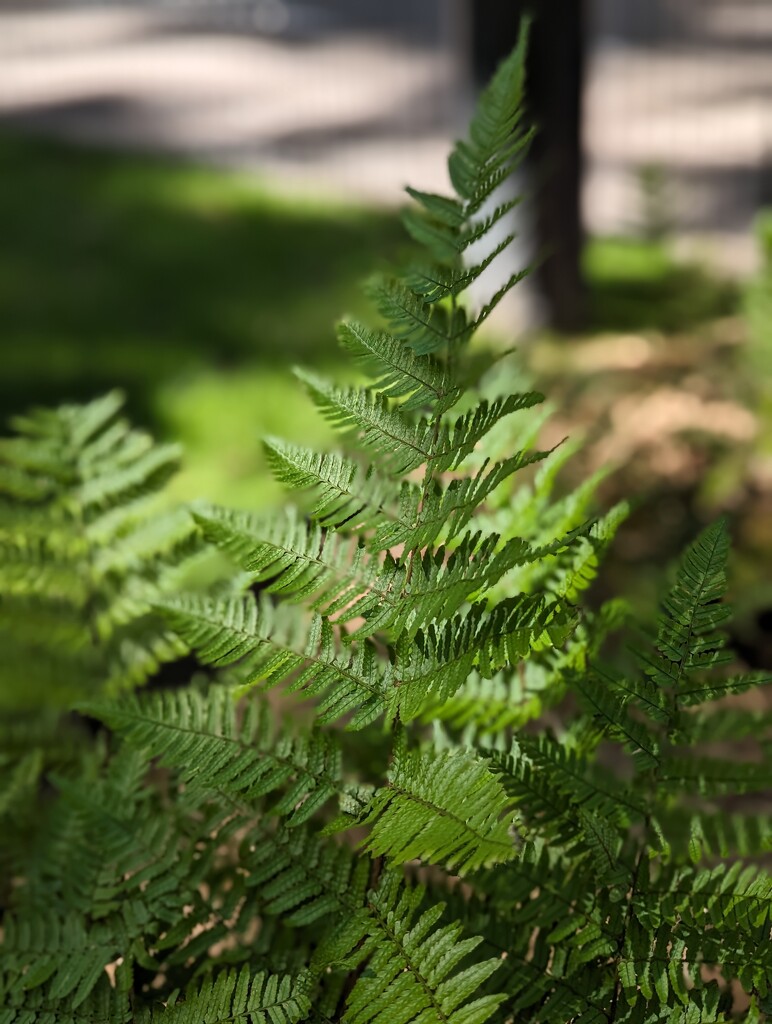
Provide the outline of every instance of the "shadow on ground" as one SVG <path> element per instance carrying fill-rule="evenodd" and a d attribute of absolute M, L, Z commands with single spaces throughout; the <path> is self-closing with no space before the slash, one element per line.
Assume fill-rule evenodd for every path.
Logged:
<path fill-rule="evenodd" d="M 669 333 L 689 330 L 714 319 L 735 314 L 740 306 L 740 289 L 735 282 L 721 280 L 696 264 L 682 263 L 674 259 L 663 242 L 620 238 L 593 240 L 588 244 L 585 255 L 585 268 L 589 289 L 589 317 L 591 330 L 630 332 L 653 330 Z"/>
<path fill-rule="evenodd" d="M 6 415 L 33 403 L 85 398 L 117 384 L 128 392 L 134 413 L 152 421 L 155 391 L 174 380 L 199 371 L 232 371 L 245 364 L 273 369 L 298 361 L 318 364 L 336 358 L 333 323 L 344 312 L 363 308 L 359 287 L 362 275 L 394 256 L 403 240 L 395 215 L 278 198 L 246 178 L 161 161 L 100 152 L 8 134 L 0 139 L 3 188 L 0 192 L 0 315 L 3 355 L 0 401 Z"/>

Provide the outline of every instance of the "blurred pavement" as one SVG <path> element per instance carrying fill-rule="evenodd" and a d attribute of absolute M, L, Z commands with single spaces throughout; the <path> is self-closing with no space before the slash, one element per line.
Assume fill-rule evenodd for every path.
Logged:
<path fill-rule="evenodd" d="M 63 1 L 0 7 L 0 119 L 61 137 L 145 151 L 180 154 L 273 177 L 287 187 L 392 203 L 401 199 L 399 190 L 407 181 L 432 190 L 443 187 L 448 143 L 465 123 L 471 105 L 459 40 L 463 37 L 456 0 L 375 5 L 352 0 L 316 0 L 285 4 L 275 0 L 172 0 L 130 3 Z M 622 42 L 598 29 L 589 64 L 585 134 L 588 168 L 585 190 L 586 223 L 591 232 L 617 232 L 641 226 L 641 167 L 660 164 L 664 170 L 663 207 L 683 241 L 729 269 L 743 273 L 753 262 L 754 248 L 748 234 L 756 208 L 772 200 L 772 3 L 711 0 L 700 8 L 698 41 L 666 40 L 656 47 Z"/>

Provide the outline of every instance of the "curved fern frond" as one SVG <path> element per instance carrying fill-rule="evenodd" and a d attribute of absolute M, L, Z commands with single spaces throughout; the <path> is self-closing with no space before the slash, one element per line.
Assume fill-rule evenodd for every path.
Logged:
<path fill-rule="evenodd" d="M 355 321 L 344 321 L 338 328 L 338 341 L 374 378 L 372 388 L 388 398 L 403 398 L 402 408 L 409 409 L 419 408 L 429 402 L 436 403 L 438 411 L 445 412 L 455 404 L 462 394 L 462 389 L 453 382 L 446 368 L 427 357 L 414 355 L 394 338 L 384 332 L 375 332 Z"/>
<path fill-rule="evenodd" d="M 206 537 L 228 554 L 270 592 L 279 594 L 292 601 L 300 601 L 327 616 L 340 612 L 373 586 L 378 566 L 368 557 L 363 546 L 350 538 L 331 535 L 318 526 L 302 522 L 290 506 L 283 520 L 212 507 L 196 509 L 193 514 Z"/>
<path fill-rule="evenodd" d="M 315 501 L 309 515 L 326 527 L 351 530 L 398 518 L 399 513 L 393 509 L 393 488 L 384 478 L 380 479 L 371 468 L 365 469 L 353 460 L 336 454 L 319 454 L 310 449 L 286 443 L 278 439 L 266 438 L 264 444 L 268 462 L 278 481 L 294 489 L 308 489 L 314 491 Z"/>
<path fill-rule="evenodd" d="M 161 664 L 184 653 L 177 639 L 151 613 L 150 604 L 162 594 L 179 589 L 187 569 L 203 551 L 195 525 L 185 510 L 151 516 L 164 484 L 179 466 L 179 448 L 157 444 L 118 416 L 123 398 L 116 392 L 88 404 L 38 411 L 14 421 L 19 435 L 0 440 L 0 467 L 7 469 L 5 499 L 0 498 L 0 597 L 4 610 L 0 631 L 5 653 L 0 670 L 0 703 L 32 709 L 44 702 L 65 707 L 73 698 L 142 684 Z"/>
<path fill-rule="evenodd" d="M 432 420 L 412 421 L 380 395 L 353 387 L 343 388 L 337 387 L 306 371 L 295 371 L 306 386 L 313 400 L 325 417 L 339 430 L 353 435 L 368 452 L 380 458 L 382 464 L 396 475 L 402 475 L 429 463 L 433 472 L 441 473 L 456 469 L 494 425 L 504 417 L 542 402 L 544 396 L 537 392 L 514 394 L 491 401 L 483 400 L 473 409 L 457 418 L 453 424 L 443 423 L 438 430 Z"/>
<path fill-rule="evenodd" d="M 724 596 L 727 586 L 725 569 L 730 545 L 725 521 L 718 521 L 703 532 L 685 554 L 678 571 L 675 583 L 664 601 L 659 623 L 654 653 L 648 663 L 647 672 L 657 685 L 671 689 L 678 700 L 680 690 L 688 687 L 688 681 L 693 675 L 731 660 L 731 656 L 725 650 L 726 638 L 720 628 L 732 614 L 728 605 L 717 602 Z"/>
<path fill-rule="evenodd" d="M 350 727 L 357 728 L 367 724 L 383 712 L 388 680 L 383 673 L 374 644 L 365 641 L 344 649 L 331 622 L 318 615 L 307 621 L 286 614 L 286 608 L 272 606 L 265 598 L 258 603 L 250 594 L 240 598 L 188 598 L 166 603 L 160 609 L 205 663 L 217 666 L 229 665 L 245 660 L 239 671 L 243 688 L 262 680 L 269 687 L 288 680 L 290 690 L 323 697 L 316 711 L 318 722 L 325 723 L 353 711 Z"/>

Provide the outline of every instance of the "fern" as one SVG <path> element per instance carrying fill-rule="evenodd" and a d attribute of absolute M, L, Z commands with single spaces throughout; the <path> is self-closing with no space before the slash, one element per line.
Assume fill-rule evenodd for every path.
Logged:
<path fill-rule="evenodd" d="M 139 1019 L 143 1024 L 158 1021 L 167 1021 L 173 1024 L 193 1024 L 204 1021 L 208 1024 L 229 1024 L 241 1021 L 250 1024 L 293 1024 L 306 1018 L 311 1008 L 303 978 L 272 976 L 261 973 L 253 974 L 245 967 L 239 971 L 225 971 L 213 979 L 206 978 L 200 983 L 190 985 L 179 1003 L 174 997 L 163 1006 L 142 1015 Z"/>
<path fill-rule="evenodd" d="M 6 709 L 34 708 L 42 703 L 64 707 L 77 697 L 142 684 L 159 666 L 184 654 L 184 646 L 151 610 L 153 600 L 178 585 L 174 571 L 199 548 L 191 518 L 182 510 L 146 518 L 163 485 L 176 470 L 180 455 L 177 446 L 157 445 L 118 416 L 123 399 L 115 392 L 85 406 L 63 406 L 54 410 L 38 410 L 13 422 L 18 434 L 0 441 L 0 603 L 2 610 L 0 633 L 4 654 L 0 668 L 0 699 Z"/>
<path fill-rule="evenodd" d="M 419 857 L 431 863 L 443 864 L 462 873 L 494 863 L 505 861 L 514 856 L 514 847 L 507 820 L 508 802 L 502 789 L 488 771 L 486 762 L 461 751 L 432 754 L 404 750 L 397 747 L 386 787 L 376 794 L 369 808 L 365 822 L 373 825 L 367 844 L 374 853 L 387 855 L 396 862 L 406 862 Z"/>
<path fill-rule="evenodd" d="M 341 776 L 340 753 L 331 738 L 319 733 L 294 739 L 288 736 L 278 740 L 273 736 L 268 716 L 253 703 L 240 723 L 235 721 L 235 706 L 231 694 L 222 689 L 212 689 L 206 702 L 194 691 L 158 695 L 152 699 L 131 698 L 118 707 L 102 709 L 93 704 L 88 707 L 134 745 L 162 751 L 162 764 L 181 768 L 181 778 L 189 790 L 194 790 L 203 778 L 205 791 L 219 793 L 223 799 L 252 802 L 286 786 L 286 790 L 272 809 L 273 813 L 287 815 L 289 826 L 304 822 L 332 797 L 346 792 Z"/>
<path fill-rule="evenodd" d="M 726 524 L 709 527 L 685 553 L 652 634 L 613 662 L 604 655 L 606 637 L 628 623 L 625 602 L 614 599 L 593 611 L 580 603 L 627 508 L 591 518 L 599 474 L 571 493 L 560 493 L 560 470 L 574 448 L 539 449 L 540 398 L 509 357 L 490 361 L 467 344 L 521 271 L 477 310 L 466 291 L 509 244 L 491 232 L 517 201 L 491 199 L 526 151 L 531 134 L 522 114 L 526 32 L 483 96 L 469 133 L 450 155 L 450 196 L 413 191 L 405 226 L 423 251 L 414 265 L 370 283 L 384 326 L 339 325 L 339 341 L 370 383 L 345 387 L 299 371 L 311 400 L 341 433 L 341 451 L 325 454 L 270 438 L 265 449 L 276 477 L 295 492 L 299 509 L 259 516 L 198 502 L 187 514 L 153 517 L 146 506 L 178 459 L 116 419 L 117 399 L 35 414 L 17 424 L 20 436 L 0 447 L 3 627 L 17 701 L 27 663 L 51 709 L 7 727 L 3 755 L 0 1023 L 233 1022 L 391 1024 L 564 1023 L 762 1021 L 772 1005 L 772 885 L 764 863 L 772 844 L 768 816 L 756 813 L 769 788 L 770 717 L 721 702 L 770 680 L 733 669 L 725 635 Z M 183 688 L 127 693 L 160 660 L 191 648 L 206 669 Z M 235 563 L 232 584 L 179 592 L 187 559 L 208 543 Z M 720 759 L 716 746 L 740 737 L 754 757 Z M 487 249 L 476 264 L 468 258 L 472 241 Z M 75 708 L 59 730 L 55 708 Z"/>

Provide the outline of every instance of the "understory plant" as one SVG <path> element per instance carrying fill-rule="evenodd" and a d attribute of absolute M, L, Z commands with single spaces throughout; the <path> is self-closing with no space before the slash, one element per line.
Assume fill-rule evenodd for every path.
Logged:
<path fill-rule="evenodd" d="M 75 699 L 139 686 L 163 664 L 180 657 L 186 649 L 152 608 L 159 597 L 181 585 L 187 568 L 203 547 L 187 512 L 181 508 L 163 508 L 163 487 L 180 465 L 179 446 L 156 444 L 147 433 L 132 428 L 121 412 L 123 397 L 116 391 L 85 405 L 35 410 L 12 421 L 16 436 L 0 439 L 0 641 L 4 653 L 0 668 L 0 707 L 9 712 L 68 707 Z"/>
<path fill-rule="evenodd" d="M 512 240 L 498 232 L 516 199 L 495 200 L 531 139 L 522 111 L 525 33 L 482 97 L 468 136 L 450 154 L 450 195 L 415 192 L 405 224 L 425 255 L 399 275 L 370 282 L 382 327 L 344 321 L 338 337 L 368 383 L 348 387 L 299 371 L 313 404 L 340 430 L 342 450 L 325 454 L 270 438 L 265 445 L 271 467 L 300 506 L 261 516 L 200 504 L 189 512 L 198 537 L 235 562 L 233 585 L 181 596 L 155 593 L 152 606 L 202 667 L 187 686 L 91 695 L 77 702 L 78 713 L 104 728 L 45 774 L 26 772 L 5 810 L 0 1024 L 75 1022 L 477 1024 L 485 1022 L 760 1021 L 772 1010 L 771 882 L 763 866 L 772 831 L 762 810 L 769 787 L 769 715 L 725 702 L 770 680 L 733 671 L 725 640 L 727 531 L 722 521 L 707 529 L 684 554 L 651 632 L 629 627 L 614 659 L 604 653 L 607 635 L 626 622 L 622 601 L 592 610 L 581 600 L 626 509 L 593 520 L 589 512 L 596 479 L 562 496 L 555 481 L 570 448 L 538 449 L 541 395 L 512 387 L 509 361 L 494 364 L 468 344 L 521 271 L 478 311 L 465 300 L 468 288 Z M 465 259 L 473 242 L 488 246 L 479 264 Z M 28 825 L 18 834 L 12 825 L 24 805 Z M 37 599 L 49 589 L 43 558 Z"/>

